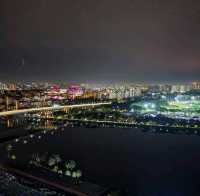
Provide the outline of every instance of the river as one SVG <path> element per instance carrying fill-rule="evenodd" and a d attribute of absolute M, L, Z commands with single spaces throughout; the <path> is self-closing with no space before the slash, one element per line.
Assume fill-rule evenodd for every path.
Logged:
<path fill-rule="evenodd" d="M 39 133 L 33 138 L 29 138 L 27 144 L 23 144 L 22 140 L 17 143 L 13 142 L 13 148 L 17 155 L 17 160 L 24 160 L 33 153 L 40 152 L 46 152 L 59 154 L 66 160 L 72 159 L 79 163 L 85 177 L 90 181 L 108 187 L 115 187 L 127 189 L 130 195 L 143 196 L 193 196 L 200 195 L 200 136 L 190 135 L 163 134 L 144 132 L 134 129 L 108 129 L 66 128 L 63 130 L 55 130 L 45 134 Z"/>

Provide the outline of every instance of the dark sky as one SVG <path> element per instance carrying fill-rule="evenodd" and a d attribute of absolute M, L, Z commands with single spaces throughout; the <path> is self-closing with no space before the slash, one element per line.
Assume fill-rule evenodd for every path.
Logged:
<path fill-rule="evenodd" d="M 105 82 L 138 81 L 138 82 L 159 81 L 188 81 L 200 78 L 200 0 L 186 0 L 0 0 L 0 79 L 5 80 L 58 80 L 76 82 L 84 81 Z"/>

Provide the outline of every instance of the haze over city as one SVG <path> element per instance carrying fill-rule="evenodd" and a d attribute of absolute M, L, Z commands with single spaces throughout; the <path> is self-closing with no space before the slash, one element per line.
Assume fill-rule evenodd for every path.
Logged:
<path fill-rule="evenodd" d="M 178 0 L 161 1 L 153 0 L 148 1 L 142 0 L 105 0 L 101 1 L 87 0 L 85 1 L 59 0 L 56 4 L 54 0 L 36 0 L 22 1 L 1 0 L 0 5 L 0 19 L 1 23 L 0 40 L 0 65 L 1 69 L 0 76 L 3 80 L 16 80 L 53 81 L 58 80 L 70 82 L 121 82 L 125 81 L 132 82 L 186 82 L 199 79 L 200 71 L 200 64 L 199 53 L 200 49 L 199 38 L 200 31 L 199 22 L 200 18 L 199 11 L 200 4 L 199 1 Z"/>

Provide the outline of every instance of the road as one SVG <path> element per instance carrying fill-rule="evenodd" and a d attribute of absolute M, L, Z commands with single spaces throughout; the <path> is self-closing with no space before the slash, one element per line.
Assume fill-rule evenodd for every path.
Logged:
<path fill-rule="evenodd" d="M 110 102 L 101 102 L 99 103 L 80 104 L 72 105 L 59 106 L 43 107 L 35 108 L 23 109 L 8 111 L 0 112 L 0 116 L 17 115 L 15 114 L 25 113 L 36 112 L 40 111 L 57 110 L 72 109 L 70 108 L 92 107 L 104 105 L 109 105 L 112 103 Z"/>
<path fill-rule="evenodd" d="M 9 167 L 10 166 L 2 166 L 1 164 L 0 168 L 2 168 L 2 169 L 15 175 L 19 175 L 19 176 L 27 178 L 33 181 L 41 182 L 42 183 L 55 188 L 61 190 L 65 192 L 70 193 L 77 196 L 88 196 L 88 195 L 72 188 L 68 187 L 65 186 L 64 183 L 60 183 L 55 181 L 53 182 L 49 180 L 38 176 L 34 176 L 32 175 L 17 169 Z"/>

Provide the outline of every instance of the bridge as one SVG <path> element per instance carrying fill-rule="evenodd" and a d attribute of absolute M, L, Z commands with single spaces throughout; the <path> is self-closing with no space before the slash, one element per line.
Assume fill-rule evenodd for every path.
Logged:
<path fill-rule="evenodd" d="M 60 110 L 64 110 L 76 108 L 94 107 L 105 105 L 109 105 L 112 103 L 110 102 L 99 102 L 101 103 L 97 103 L 81 104 L 69 105 L 59 106 L 43 107 L 35 108 L 21 109 L 9 111 L 0 112 L 0 117 L 2 116 L 17 115 L 15 114 L 29 113 L 33 112 L 48 111 L 54 110 L 56 111 Z"/>

